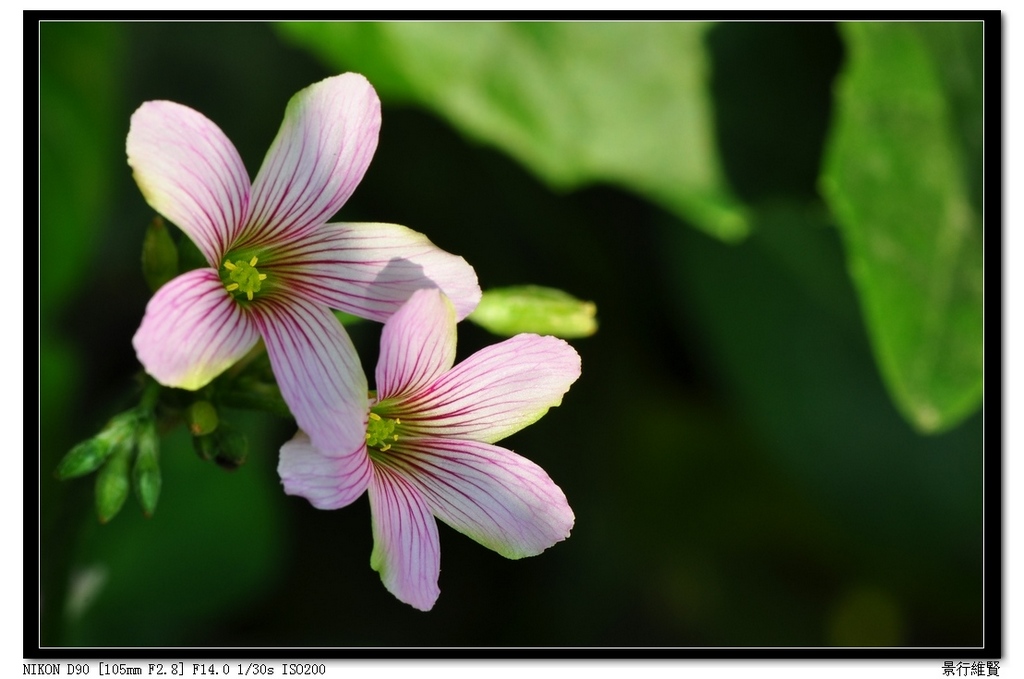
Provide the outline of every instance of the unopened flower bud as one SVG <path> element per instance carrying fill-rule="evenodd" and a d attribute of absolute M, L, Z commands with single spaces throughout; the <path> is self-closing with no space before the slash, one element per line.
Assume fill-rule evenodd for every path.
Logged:
<path fill-rule="evenodd" d="M 86 475 L 98 469 L 118 446 L 125 445 L 132 446 L 138 415 L 133 411 L 127 411 L 114 417 L 99 434 L 78 444 L 62 459 L 57 468 L 56 475 L 58 479 L 64 480 Z"/>
<path fill-rule="evenodd" d="M 107 458 L 112 449 L 111 447 L 103 444 L 99 437 L 94 437 L 81 442 L 75 446 L 66 454 L 57 467 L 56 476 L 60 481 L 85 475 L 98 469 Z"/>
<path fill-rule="evenodd" d="M 216 451 L 217 443 L 215 434 L 195 436 L 192 439 L 194 449 L 199 457 L 205 461 L 211 461 L 216 455 Z"/>
<path fill-rule="evenodd" d="M 521 333 L 533 333 L 564 338 L 576 338 L 590 336 L 597 330 L 596 307 L 592 302 L 582 301 L 558 289 L 529 285 L 493 289 L 484 291 L 480 303 L 467 319 L 498 335 L 511 336 Z"/>
<path fill-rule="evenodd" d="M 132 449 L 130 445 L 120 445 L 111 454 L 97 474 L 95 490 L 96 509 L 100 523 L 107 523 L 119 512 L 128 496 L 130 484 L 128 467 Z"/>
<path fill-rule="evenodd" d="M 214 406 L 209 401 L 201 400 L 193 403 L 187 410 L 187 419 L 189 429 L 193 436 L 201 436 L 213 433 L 217 428 L 219 420 L 217 412 Z"/>
<path fill-rule="evenodd" d="M 193 437 L 193 445 L 198 455 L 205 461 L 213 460 L 221 466 L 227 469 L 236 469 L 246 461 L 248 454 L 248 442 L 244 434 L 222 420 L 214 433 Z"/>
<path fill-rule="evenodd" d="M 233 470 L 244 464 L 248 455 L 248 442 L 246 437 L 239 431 L 231 427 L 222 426 L 217 433 L 217 454 L 215 458 L 216 463 L 226 469 Z"/>
<path fill-rule="evenodd" d="M 147 419 L 140 425 L 137 436 L 137 452 L 133 469 L 133 479 L 136 495 L 145 515 L 149 518 L 155 511 L 161 488 L 162 481 L 159 463 L 159 439 L 153 419 Z"/>
<path fill-rule="evenodd" d="M 154 292 L 178 274 L 178 250 L 160 216 L 154 218 L 147 230 L 144 237 L 142 253 L 142 264 L 143 274 L 149 287 Z"/>

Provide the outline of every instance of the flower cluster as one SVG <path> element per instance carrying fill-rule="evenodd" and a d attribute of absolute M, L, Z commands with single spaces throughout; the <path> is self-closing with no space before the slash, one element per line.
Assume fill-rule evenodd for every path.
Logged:
<path fill-rule="evenodd" d="M 395 224 L 329 222 L 361 181 L 377 146 L 381 105 L 371 85 L 360 75 L 348 73 L 323 80 L 297 93 L 288 104 L 282 126 L 252 184 L 234 146 L 216 125 L 193 109 L 168 101 L 147 101 L 133 114 L 127 141 L 128 162 L 148 204 L 181 229 L 196 246 L 208 265 L 182 273 L 161 286 L 151 299 L 132 344 L 147 373 L 164 386 L 190 390 L 203 388 L 262 342 L 281 395 L 300 428 L 296 436 L 282 447 L 278 469 L 286 492 L 307 498 L 315 507 L 336 510 L 368 492 L 374 540 L 371 563 L 395 597 L 421 610 L 431 609 L 438 595 L 439 548 L 436 518 L 508 558 L 535 555 L 568 536 L 575 519 L 563 493 L 539 466 L 494 443 L 537 420 L 560 399 L 580 374 L 579 356 L 565 341 L 524 333 L 486 348 L 455 366 L 456 324 L 475 309 L 482 296 L 474 269 L 461 258 L 437 248 L 423 235 Z M 374 392 L 370 390 L 355 349 L 333 309 L 383 323 Z"/>

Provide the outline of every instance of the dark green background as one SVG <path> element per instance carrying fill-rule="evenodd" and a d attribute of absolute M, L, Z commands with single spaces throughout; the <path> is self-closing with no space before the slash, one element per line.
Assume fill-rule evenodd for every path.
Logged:
<path fill-rule="evenodd" d="M 483 288 L 528 283 L 556 287 L 596 303 L 601 327 L 595 336 L 575 341 L 584 371 L 560 407 L 504 444 L 540 464 L 564 490 L 577 517 L 572 536 L 538 557 L 510 562 L 441 525 L 441 596 L 433 611 L 423 614 L 393 599 L 370 568 L 370 517 L 365 497 L 341 511 L 321 512 L 282 492 L 275 470 L 277 449 L 294 431 L 292 422 L 249 412 L 231 415 L 250 435 L 250 461 L 234 473 L 199 460 L 181 429 L 162 442 L 164 490 L 155 517 L 144 520 L 133 498 L 109 525 L 96 524 L 91 477 L 60 483 L 51 474 L 62 454 L 132 402 L 133 375 L 140 369 L 130 343 L 149 296 L 138 264 L 144 230 L 153 215 L 131 178 L 123 150 L 131 112 L 145 100 L 168 98 L 199 110 L 225 130 L 254 177 L 292 93 L 335 72 L 263 23 L 44 23 L 41 27 L 41 529 L 42 645 L 333 646 L 789 646 L 853 645 L 968 646 L 982 643 L 982 418 L 979 412 L 941 435 L 921 436 L 899 415 L 879 376 L 837 231 L 816 190 L 835 82 L 845 55 L 840 33 L 832 24 L 725 24 L 707 34 L 718 150 L 729 182 L 753 214 L 753 235 L 736 245 L 715 240 L 646 200 L 611 185 L 554 192 L 507 155 L 465 137 L 429 111 L 384 99 L 381 141 L 370 170 L 339 218 L 407 224 L 475 266 Z M 377 325 L 363 324 L 350 329 L 370 374 L 376 360 Z M 459 358 L 498 339 L 465 323 L 459 332 Z"/>

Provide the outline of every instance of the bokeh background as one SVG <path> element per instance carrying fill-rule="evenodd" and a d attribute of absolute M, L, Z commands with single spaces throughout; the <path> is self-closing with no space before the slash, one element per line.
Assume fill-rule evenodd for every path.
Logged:
<path fill-rule="evenodd" d="M 40 576 L 40 643 L 45 646 L 972 646 L 982 643 L 983 453 L 981 386 L 981 24 L 785 23 L 424 24 L 104 23 L 45 22 L 40 25 Z M 139 267 L 143 234 L 153 215 L 133 182 L 123 151 L 130 115 L 144 100 L 171 99 L 199 110 L 226 131 L 254 177 L 292 93 L 346 69 L 367 74 L 383 100 L 383 127 L 374 163 L 339 219 L 404 223 L 473 264 L 484 288 L 531 283 L 559 288 L 598 305 L 599 332 L 573 342 L 584 371 L 559 408 L 505 443 L 540 464 L 564 490 L 577 517 L 571 538 L 535 558 L 510 562 L 442 525 L 441 596 L 433 611 L 423 614 L 393 599 L 370 568 L 370 515 L 365 497 L 346 509 L 323 513 L 283 493 L 275 472 L 277 449 L 295 431 L 292 421 L 260 413 L 228 413 L 250 436 L 250 459 L 234 472 L 200 460 L 181 427 L 162 440 L 163 489 L 156 515 L 146 520 L 132 497 L 114 521 L 100 526 L 93 511 L 93 477 L 57 482 L 52 473 L 63 454 L 137 399 L 132 339 L 149 295 Z M 374 366 L 379 326 L 365 322 L 350 329 L 366 367 Z M 466 322 L 459 329 L 459 359 L 500 338 Z"/>

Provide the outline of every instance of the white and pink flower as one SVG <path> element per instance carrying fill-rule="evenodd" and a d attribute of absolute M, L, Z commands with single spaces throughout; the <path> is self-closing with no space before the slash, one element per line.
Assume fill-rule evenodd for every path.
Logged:
<path fill-rule="evenodd" d="M 282 447 L 278 469 L 287 493 L 305 497 L 317 508 L 334 509 L 346 506 L 367 490 L 372 511 L 374 544 L 370 562 L 389 591 L 402 601 L 422 610 L 430 610 L 439 595 L 439 539 L 435 517 L 494 551 L 512 559 L 535 555 L 569 536 L 575 518 L 562 491 L 538 465 L 495 443 L 536 421 L 560 401 L 580 373 L 580 358 L 571 346 L 559 338 L 522 334 L 481 350 L 455 366 L 457 308 L 441 291 L 419 290 L 384 324 L 376 373 L 376 396 L 364 402 L 360 445 L 344 457 L 327 455 L 302 431 Z"/>
<path fill-rule="evenodd" d="M 380 102 L 371 85 L 360 75 L 349 73 L 323 80 L 297 93 L 288 104 L 282 125 L 252 185 L 236 148 L 216 125 L 195 110 L 169 101 L 147 101 L 133 114 L 127 141 L 128 162 L 149 205 L 180 228 L 194 242 L 210 266 L 183 273 L 157 290 L 132 341 L 145 370 L 163 385 L 194 390 L 203 387 L 249 351 L 262 337 L 281 392 L 301 428 L 326 455 L 350 454 L 365 436 L 367 382 L 352 344 L 331 308 L 381 322 L 387 319 L 419 288 L 440 288 L 452 300 L 459 319 L 473 310 L 481 295 L 474 270 L 461 258 L 442 251 L 420 234 L 399 225 L 372 223 L 326 223 L 345 203 L 365 173 L 376 148 L 380 126 Z"/>

